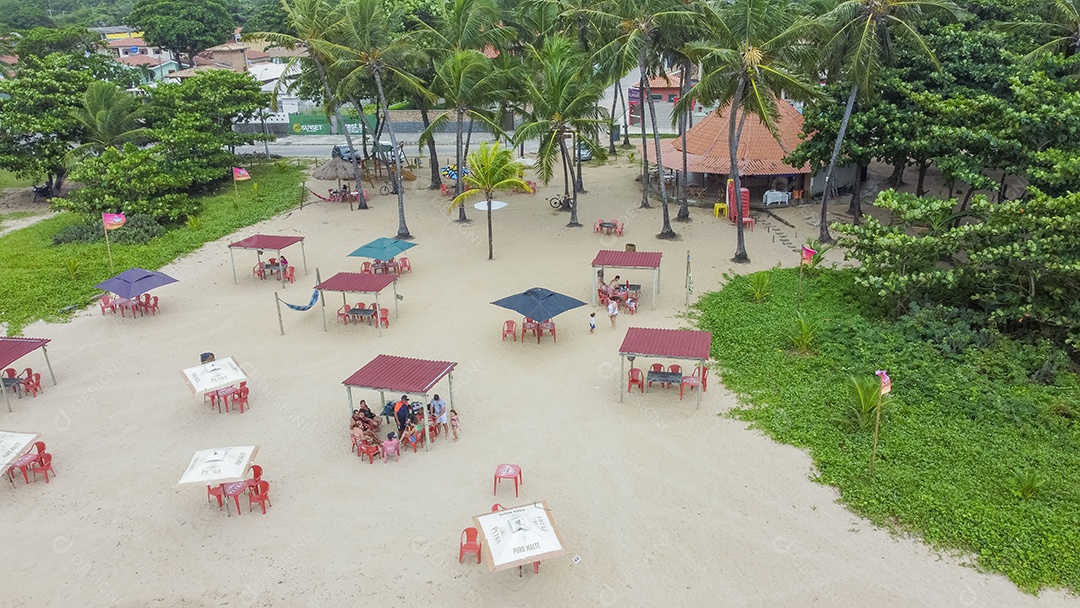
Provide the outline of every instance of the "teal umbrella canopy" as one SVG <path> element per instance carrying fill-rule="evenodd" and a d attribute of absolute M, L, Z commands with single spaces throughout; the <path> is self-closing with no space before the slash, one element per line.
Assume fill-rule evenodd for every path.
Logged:
<path fill-rule="evenodd" d="M 380 261 L 387 261 L 399 255 L 406 250 L 416 246 L 416 244 L 408 241 L 383 237 L 381 237 L 362 246 L 348 255 L 348 257 L 362 257 L 371 258 Z"/>

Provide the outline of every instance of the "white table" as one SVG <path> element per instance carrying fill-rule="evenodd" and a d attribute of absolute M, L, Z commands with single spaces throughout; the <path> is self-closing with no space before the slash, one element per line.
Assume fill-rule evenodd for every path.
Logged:
<path fill-rule="evenodd" d="M 791 198 L 791 193 L 786 191 L 768 190 L 763 194 L 763 204 L 766 206 L 776 203 L 789 203 Z"/>

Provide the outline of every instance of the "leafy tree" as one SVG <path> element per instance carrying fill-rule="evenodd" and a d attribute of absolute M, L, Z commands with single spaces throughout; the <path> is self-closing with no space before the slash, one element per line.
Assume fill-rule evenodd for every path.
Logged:
<path fill-rule="evenodd" d="M 140 149 L 128 142 L 120 148 L 108 147 L 100 155 L 83 158 L 72 172 L 72 178 L 84 185 L 64 199 L 56 199 L 57 207 L 94 216 L 104 212 L 151 215 L 155 218 L 174 221 L 197 212 L 197 202 L 183 193 L 192 183 L 192 175 L 175 169 L 162 154 L 166 148 Z"/>
<path fill-rule="evenodd" d="M 68 55 L 53 54 L 43 58 L 31 56 L 20 62 L 18 78 L 0 81 L 0 127 L 0 166 L 23 177 L 36 179 L 45 176 L 47 184 L 57 190 L 61 188 L 67 171 L 64 160 L 73 143 L 82 138 L 82 126 L 72 114 L 93 77 L 88 71 L 71 68 Z"/>
<path fill-rule="evenodd" d="M 453 199 L 450 209 L 463 204 L 475 195 L 482 194 L 487 202 L 487 226 L 489 250 L 489 260 L 493 260 L 493 239 L 491 202 L 495 191 L 500 190 L 508 191 L 519 190 L 530 191 L 529 187 L 523 180 L 523 168 L 520 164 L 513 162 L 511 150 L 500 147 L 497 142 L 490 145 L 485 142 L 475 151 L 469 155 L 470 174 L 464 178 L 470 188 Z"/>
<path fill-rule="evenodd" d="M 895 42 L 905 42 L 927 55 L 936 66 L 937 61 L 930 49 L 914 28 L 914 21 L 928 13 L 940 15 L 944 18 L 959 16 L 960 10 L 948 0 L 842 0 L 820 18 L 834 32 L 826 44 L 827 64 L 830 80 L 842 80 L 850 87 L 847 101 L 824 180 L 819 241 L 832 242 L 828 227 L 827 208 L 832 179 L 848 124 L 859 92 L 867 99 L 873 96 L 875 84 L 883 65 L 891 63 L 893 56 L 892 50 Z"/>
<path fill-rule="evenodd" d="M 1001 25 L 1005 29 L 1014 32 L 1030 31 L 1043 39 L 1050 38 L 1025 55 L 1024 60 L 1031 61 L 1037 59 L 1044 55 L 1052 53 L 1061 53 L 1066 57 L 1070 57 L 1080 52 L 1080 0 L 1043 0 L 1034 7 L 1041 10 L 1046 17 L 1042 20 L 1031 20 L 1006 22 Z"/>
<path fill-rule="evenodd" d="M 785 92 L 797 99 L 810 99 L 817 96 L 816 85 L 810 81 L 808 66 L 813 65 L 814 49 L 810 43 L 814 32 L 813 22 L 798 18 L 786 0 L 736 0 L 729 4 L 707 5 L 705 14 L 713 37 L 704 44 L 691 44 L 687 50 L 688 57 L 701 60 L 704 66 L 702 79 L 680 101 L 676 111 L 685 109 L 694 98 L 728 107 L 730 175 L 734 180 L 735 193 L 741 192 L 738 162 L 738 148 L 741 129 L 738 117 L 741 112 L 744 121 L 748 114 L 759 120 L 778 139 L 778 104 L 779 93 Z M 745 247 L 742 218 L 743 206 L 736 201 L 737 246 L 733 261 L 740 263 L 750 262 Z"/>
<path fill-rule="evenodd" d="M 243 24 L 244 32 L 272 32 L 296 36 L 297 32 L 290 22 L 289 13 L 281 2 L 277 0 L 264 0 L 257 5 L 251 18 Z"/>
<path fill-rule="evenodd" d="M 29 56 L 44 57 L 54 52 L 66 54 L 75 53 L 79 54 L 92 53 L 102 46 L 100 38 L 97 34 L 79 26 L 69 26 L 62 28 L 36 27 L 21 34 L 15 46 L 15 52 L 21 59 Z"/>
<path fill-rule="evenodd" d="M 49 28 L 55 27 L 55 23 L 48 15 L 44 9 L 38 6 L 34 6 L 20 3 L 14 11 L 6 16 L 5 21 L 11 29 L 20 30 L 27 30 L 40 27 Z"/>
<path fill-rule="evenodd" d="M 194 67 L 194 56 L 207 48 L 226 42 L 232 37 L 235 25 L 223 2 L 216 0 L 138 0 L 127 20 L 128 24 L 143 30 L 146 41 L 150 44 L 168 49 L 178 57 L 187 57 L 188 63 Z"/>
<path fill-rule="evenodd" d="M 257 118 L 258 112 L 270 104 L 270 95 L 261 91 L 261 86 L 250 74 L 234 72 L 229 70 L 206 70 L 178 84 L 163 83 L 155 87 L 152 98 L 151 115 L 153 124 L 157 129 L 167 125 L 182 115 L 191 115 L 203 118 L 211 125 L 210 132 L 224 148 L 249 144 L 265 139 L 263 135 L 236 132 L 233 128 L 234 124 Z"/>
<path fill-rule="evenodd" d="M 111 83 L 105 82 L 92 82 L 84 94 L 82 106 L 73 110 L 72 114 L 83 128 L 82 145 L 74 149 L 73 153 L 88 152 L 99 153 L 110 147 L 122 147 L 127 143 L 140 144 L 149 138 L 149 130 L 144 124 L 144 118 L 147 108 L 142 101 Z"/>

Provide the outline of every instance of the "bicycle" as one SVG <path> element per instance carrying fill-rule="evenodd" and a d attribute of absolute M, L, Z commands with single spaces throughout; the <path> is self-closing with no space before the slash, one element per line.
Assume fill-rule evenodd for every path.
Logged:
<path fill-rule="evenodd" d="M 572 205 L 572 198 L 567 195 L 562 197 L 556 196 L 549 199 L 549 205 L 554 209 L 569 209 Z"/>
<path fill-rule="evenodd" d="M 397 194 L 397 190 L 386 184 L 382 184 L 379 189 L 380 194 L 382 195 Z"/>

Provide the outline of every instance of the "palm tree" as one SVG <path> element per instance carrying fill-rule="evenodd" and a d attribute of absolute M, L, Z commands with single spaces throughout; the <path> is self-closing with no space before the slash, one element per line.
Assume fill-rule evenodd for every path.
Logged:
<path fill-rule="evenodd" d="M 665 28 L 677 28 L 690 26 L 694 20 L 684 5 L 677 0 L 612 0 L 598 9 L 587 9 L 580 11 L 598 24 L 601 30 L 614 30 L 615 36 L 595 53 L 597 63 L 604 64 L 614 61 L 624 62 L 636 57 L 640 78 L 642 95 L 647 102 L 652 126 L 657 165 L 662 167 L 662 155 L 654 102 L 649 84 L 650 68 L 656 63 L 660 33 Z M 671 226 L 666 185 L 661 178 L 660 182 L 663 222 L 658 238 L 670 239 L 677 236 Z M 647 173 L 643 178 L 643 185 L 646 185 Z"/>
<path fill-rule="evenodd" d="M 588 57 L 577 50 L 574 41 L 563 35 L 548 38 L 542 50 L 529 46 L 527 60 L 531 65 L 534 76 L 526 79 L 524 86 L 530 107 L 522 110 L 525 118 L 515 131 L 514 137 L 516 144 L 535 137 L 540 140 L 538 155 L 538 175 L 545 184 L 550 182 L 554 174 L 554 164 L 558 157 L 563 163 L 564 196 L 569 197 L 574 179 L 573 159 L 577 155 L 571 153 L 566 146 L 566 136 L 575 133 L 593 135 L 602 127 L 608 124 L 606 112 L 596 104 L 602 94 L 601 80 L 592 73 Z M 568 227 L 579 227 L 576 188 Z"/>
<path fill-rule="evenodd" d="M 831 80 L 841 79 L 849 83 L 850 89 L 844 112 L 825 177 L 822 198 L 819 242 L 834 242 L 828 230 L 827 207 L 832 178 L 856 99 L 860 93 L 866 98 L 872 96 L 877 78 L 883 66 L 891 62 L 894 41 L 902 41 L 925 55 L 937 66 L 936 56 L 915 30 L 914 21 L 927 14 L 935 14 L 944 18 L 959 18 L 963 11 L 947 0 L 842 0 L 820 18 L 833 33 L 826 45 L 828 75 Z"/>
<path fill-rule="evenodd" d="M 321 86 L 324 108 L 328 118 L 333 115 L 337 125 L 344 125 L 340 112 L 340 101 L 334 94 L 339 80 L 328 73 L 328 64 L 332 62 L 333 58 L 317 50 L 330 31 L 338 27 L 343 15 L 330 0 L 280 0 L 288 23 L 296 32 L 296 36 L 278 32 L 254 32 L 243 35 L 245 40 L 265 40 L 282 47 L 292 49 L 299 47 L 308 48 L 307 57 L 295 56 L 289 61 L 277 83 L 273 94 L 275 101 L 281 90 L 288 89 L 294 66 L 300 66 L 301 70 L 308 71 L 314 68 L 315 77 Z M 352 152 L 354 179 L 359 192 L 358 209 L 368 209 L 367 201 L 362 186 L 362 173 L 349 130 L 343 129 L 347 144 Z M 363 113 L 359 109 L 362 121 Z"/>
<path fill-rule="evenodd" d="M 1060 52 L 1067 58 L 1080 52 L 1080 0 L 1044 0 L 1042 3 L 1047 10 L 1047 17 L 1046 21 L 1016 22 L 1001 24 L 1006 29 L 1033 33 L 1041 37 L 1051 35 L 1050 40 L 1038 46 L 1024 57 L 1025 61 L 1030 61 L 1048 54 Z"/>
<path fill-rule="evenodd" d="M 482 193 L 487 202 L 488 260 L 493 260 L 492 202 L 493 194 L 497 189 L 511 191 L 516 189 L 532 192 L 523 179 L 523 167 L 513 161 L 511 150 L 500 147 L 498 143 L 491 144 L 485 143 L 469 155 L 470 174 L 464 178 L 469 189 L 455 197 L 451 203 L 450 210 L 462 205 L 470 198 Z"/>
<path fill-rule="evenodd" d="M 716 102 L 721 107 L 728 106 L 729 134 L 730 177 L 734 180 L 737 236 L 737 245 L 733 262 L 744 263 L 750 261 L 746 252 L 739 194 L 741 190 L 738 162 L 738 148 L 741 131 L 740 112 L 744 121 L 747 114 L 755 115 L 777 137 L 778 97 L 781 91 L 799 99 L 810 99 L 818 94 L 809 67 L 814 65 L 813 31 L 819 26 L 810 20 L 797 18 L 790 3 L 785 0 L 736 0 L 730 4 L 706 5 L 704 14 L 713 34 L 712 41 L 687 45 L 687 55 L 704 63 L 704 73 L 699 83 L 690 89 L 675 108 L 682 111 L 694 98 L 709 104 Z"/>
<path fill-rule="evenodd" d="M 466 116 L 472 121 L 478 120 L 487 125 L 493 133 L 501 133 L 494 113 L 486 107 L 510 94 L 503 86 L 502 78 L 490 61 L 483 53 L 475 50 L 458 50 L 436 65 L 436 73 L 432 86 L 433 92 L 441 96 L 449 108 L 435 118 L 421 136 L 420 142 L 432 141 L 435 131 L 449 120 L 456 119 L 456 164 L 458 168 L 455 194 L 463 192 L 463 145 L 464 123 Z M 459 206 L 459 221 L 467 221 L 463 206 Z"/>
<path fill-rule="evenodd" d="M 416 57 L 412 41 L 398 32 L 401 21 L 398 15 L 387 11 L 380 0 L 349 0 L 341 5 L 345 15 L 339 26 L 332 33 L 331 40 L 314 41 L 316 52 L 335 58 L 331 68 L 343 71 L 342 85 L 347 87 L 362 79 L 373 78 L 384 120 L 384 127 L 391 141 L 394 166 L 392 177 L 397 195 L 399 224 L 396 238 L 403 239 L 411 238 L 405 218 L 401 158 L 396 137 L 389 116 L 389 109 L 382 76 L 388 75 L 393 77 L 401 89 L 411 94 L 431 95 L 420 82 L 407 71 L 407 64 Z"/>
<path fill-rule="evenodd" d="M 122 148 L 125 143 L 141 144 L 149 138 L 150 130 L 143 125 L 143 118 L 147 107 L 133 95 L 111 83 L 98 81 L 91 83 L 84 94 L 81 107 L 72 110 L 72 117 L 79 122 L 85 133 L 82 144 L 71 151 L 73 155 L 91 152 L 98 153 L 109 147 Z"/>

